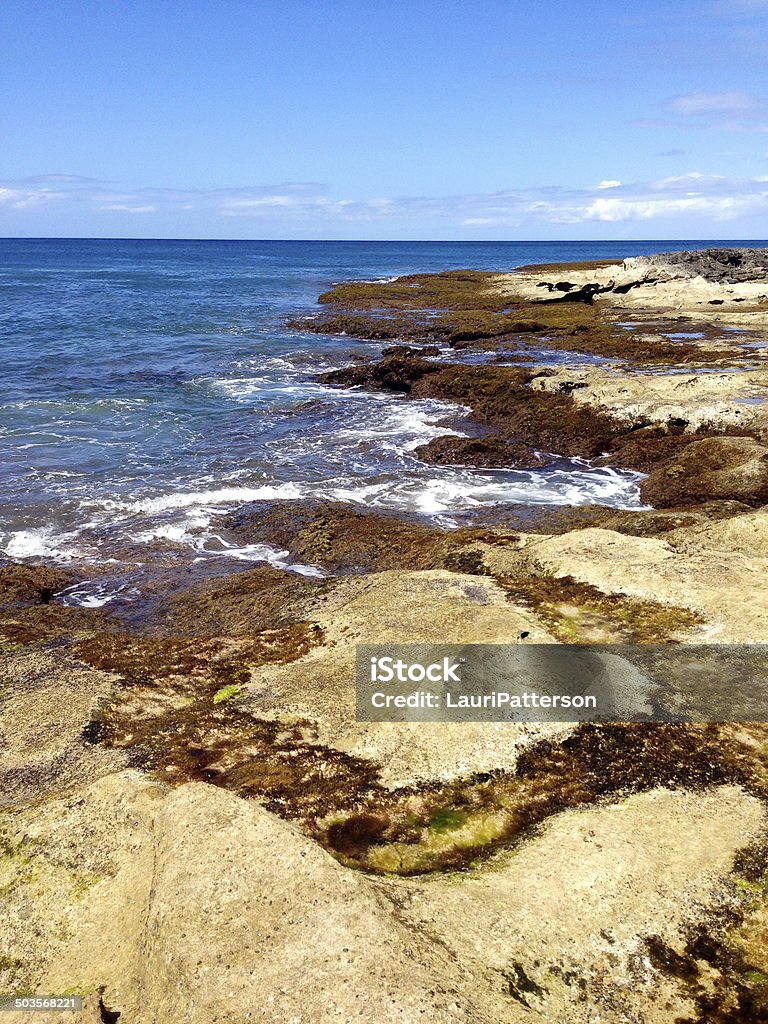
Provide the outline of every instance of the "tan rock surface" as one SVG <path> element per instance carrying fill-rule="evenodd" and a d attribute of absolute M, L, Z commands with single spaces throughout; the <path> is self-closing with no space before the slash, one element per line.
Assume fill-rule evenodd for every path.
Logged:
<path fill-rule="evenodd" d="M 715 552 L 743 555 L 752 558 L 768 559 L 768 509 L 761 509 L 730 518 L 674 531 L 667 534 L 665 540 L 673 549 L 682 553 Z"/>
<path fill-rule="evenodd" d="M 575 403 L 604 411 L 617 421 L 648 424 L 684 423 L 687 433 L 702 429 L 754 428 L 765 424 L 766 414 L 764 403 L 768 397 L 768 374 L 763 370 L 749 370 L 737 372 L 715 372 L 640 373 L 625 367 L 618 369 L 557 367 L 550 370 L 547 376 L 539 376 L 531 384 L 532 389 L 555 393 L 568 389 Z"/>
<path fill-rule="evenodd" d="M 264 666 L 254 672 L 249 708 L 253 713 L 308 718 L 318 723 L 318 739 L 322 743 L 381 764 L 383 783 L 394 787 L 431 779 L 447 779 L 493 768 L 512 768 L 519 749 L 544 735 L 565 732 L 570 726 L 496 723 L 355 723 L 355 644 L 360 643 L 402 643 L 407 636 L 425 643 L 514 643 L 523 631 L 529 632 L 528 642 L 554 642 L 531 611 L 511 605 L 502 589 L 487 578 L 436 570 L 407 573 L 392 571 L 345 581 L 326 600 L 307 610 L 326 632 L 326 643 L 291 665 Z"/>
<path fill-rule="evenodd" d="M 689 635 L 690 642 L 759 643 L 768 642 L 768 558 L 760 553 L 745 554 L 742 548 L 713 551 L 702 547 L 689 552 L 683 545 L 687 535 L 694 539 L 707 534 L 697 528 L 674 531 L 674 546 L 664 538 L 628 536 L 604 529 L 589 528 L 554 537 L 528 536 L 523 550 L 524 564 L 537 571 L 558 576 L 570 575 L 607 593 L 620 593 L 688 608 L 701 613 L 706 622 Z M 754 513 L 755 520 L 764 528 L 766 513 Z M 509 559 L 521 558 L 520 554 L 510 553 Z M 720 536 L 728 531 L 724 526 Z"/>
<path fill-rule="evenodd" d="M 70 797 L 0 818 L 8 841 L 25 861 L 25 868 L 3 882 L 3 954 L 23 965 L 0 973 L 5 988 L 24 987 L 51 993 L 104 990 L 104 1005 L 135 1024 L 200 1024 L 289 1021 L 304 1024 L 329 1021 L 382 1022 L 436 1021 L 492 1024 L 483 1008 L 484 994 L 474 1003 L 472 979 L 437 945 L 402 922 L 379 888 L 367 878 L 342 867 L 310 840 L 257 805 L 205 784 L 188 784 L 172 791 L 132 773 L 121 773 L 74 792 Z"/>
<path fill-rule="evenodd" d="M 655 985 L 646 960 L 644 985 L 632 974 L 632 959 L 642 957 L 642 938 L 656 935 L 672 947 L 680 940 L 682 927 L 700 919 L 739 847 L 760 827 L 764 813 L 760 803 L 736 789 L 724 787 L 704 795 L 658 790 L 607 806 L 567 812 L 551 819 L 540 834 L 512 853 L 504 853 L 465 880 L 438 878 L 409 888 L 408 915 L 446 944 L 460 962 L 521 989 L 520 977 L 527 977 L 539 990 L 520 994 L 549 1021 L 671 1021 L 686 1005 L 680 994 Z M 676 1002 L 673 1018 L 663 1000 L 671 997 Z"/>
<path fill-rule="evenodd" d="M 28 651 L 0 654 L 0 806 L 17 803 L 77 782 L 98 777 L 124 763 L 122 755 L 85 742 L 82 735 L 97 708 L 114 687 L 116 677 L 84 667 L 61 653 Z"/>
<path fill-rule="evenodd" d="M 628 1021 L 639 1005 L 651 1005 L 660 991 L 682 1010 L 684 999 L 647 970 L 646 992 L 636 993 L 626 967 L 646 936 L 657 935 L 674 944 L 683 926 L 701 919 L 715 899 L 737 851 L 759 827 L 763 813 L 759 802 L 730 787 L 699 795 L 656 791 L 616 804 L 556 815 L 538 837 L 469 874 L 405 882 L 372 878 L 344 868 L 287 823 L 220 789 L 197 783 L 171 789 L 124 771 L 40 804 L 2 813 L 2 985 L 8 989 L 92 994 L 83 1022 L 94 1020 L 94 992 L 103 992 L 103 1005 L 135 1024 L 200 1024 L 289 1021 L 306 1024 L 422 1021 L 509 1024 L 530 1020 L 586 1021 L 599 1006 L 605 1021 Z M 536 1016 L 519 999 L 520 968 L 542 991 L 527 999 Z M 578 997 L 584 989 L 594 1001 L 588 1011 Z M 23 1015 L 9 1015 L 9 1024 L 21 1024 Z"/>
<path fill-rule="evenodd" d="M 604 266 L 580 268 L 576 266 L 540 267 L 497 276 L 496 285 L 501 290 L 534 301 L 567 294 L 555 288 L 560 282 L 568 282 L 572 292 L 592 284 L 600 288 L 599 301 L 617 308 L 674 311 L 701 311 L 711 316 L 716 302 L 717 312 L 763 310 L 768 304 L 768 282 L 761 280 L 730 283 L 709 280 L 700 274 L 692 275 L 682 267 L 674 268 L 629 257 L 622 262 Z"/>

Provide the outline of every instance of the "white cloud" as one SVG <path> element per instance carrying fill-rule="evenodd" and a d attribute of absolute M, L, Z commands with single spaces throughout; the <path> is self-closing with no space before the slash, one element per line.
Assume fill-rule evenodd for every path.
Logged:
<path fill-rule="evenodd" d="M 624 223 L 643 221 L 663 222 L 688 217 L 703 225 L 733 220 L 747 216 L 768 215 L 768 184 L 763 178 L 733 179 L 694 172 L 687 175 L 673 177 L 654 182 L 614 185 L 607 196 L 600 187 L 590 191 L 549 190 L 546 198 L 532 196 L 531 191 L 492 198 L 475 197 L 476 202 L 497 207 L 495 215 L 489 211 L 467 217 L 462 222 L 465 226 L 510 227 L 533 221 L 550 223 L 575 224 L 595 222 Z"/>
<path fill-rule="evenodd" d="M 112 203 L 101 206 L 100 209 L 104 211 L 110 211 L 123 212 L 131 214 L 150 214 L 156 212 L 157 207 L 153 205 L 131 205 L 123 203 Z"/>
<path fill-rule="evenodd" d="M 741 114 L 765 109 L 765 103 L 755 95 L 739 91 L 707 92 L 703 90 L 675 97 L 671 102 L 670 106 L 676 112 L 687 115 L 695 115 L 715 113 Z"/>
<path fill-rule="evenodd" d="M 284 208 L 297 206 L 301 203 L 296 197 L 285 195 L 272 195 L 254 199 L 232 199 L 223 204 L 222 209 L 233 214 L 237 214 L 264 207 L 280 207 Z"/>
<path fill-rule="evenodd" d="M 47 184 L 63 185 L 106 184 L 95 178 L 79 175 L 55 173 L 31 176 L 23 179 L 23 183 L 32 185 Z"/>
<path fill-rule="evenodd" d="M 43 205 L 57 198 L 57 193 L 45 188 L 17 188 L 0 186 L 0 206 L 16 210 L 23 210 Z"/>
<path fill-rule="evenodd" d="M 730 90 L 713 92 L 701 90 L 674 96 L 668 103 L 668 109 L 677 119 L 648 119 L 636 123 L 650 127 L 707 128 L 722 131 L 753 132 L 768 132 L 768 101 L 763 97 L 739 90 Z"/>
<path fill-rule="evenodd" d="M 673 198 L 624 199 L 618 198 L 598 199 L 584 209 L 584 220 L 619 222 L 641 220 L 652 220 L 679 216 L 683 214 L 695 214 L 714 221 L 731 220 L 750 212 L 768 212 L 768 194 L 747 197 L 722 197 L 688 196 Z"/>

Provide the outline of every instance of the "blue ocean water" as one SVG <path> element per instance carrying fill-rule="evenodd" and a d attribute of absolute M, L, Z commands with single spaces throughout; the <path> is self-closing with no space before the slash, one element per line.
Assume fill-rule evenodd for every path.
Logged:
<path fill-rule="evenodd" d="M 335 390 L 317 383 L 316 375 L 381 346 L 288 330 L 286 320 L 315 311 L 317 295 L 338 280 L 386 278 L 406 273 L 465 267 L 503 271 L 526 263 L 636 255 L 702 245 L 689 242 L 485 243 L 405 242 L 291 242 L 0 239 L 0 333 L 4 362 L 0 384 L 0 553 L 17 558 L 103 558 L 119 551 L 121 542 L 186 544 L 202 556 L 214 550 L 245 559 L 263 557 L 263 551 L 237 548 L 215 526 L 221 513 L 248 500 L 313 495 L 421 512 L 451 524 L 451 513 L 497 502 L 599 502 L 627 507 L 637 503 L 637 477 L 565 461 L 549 469 L 481 471 L 426 466 L 412 456 L 414 447 L 443 432 L 461 433 L 463 410 L 436 402 L 413 402 L 394 396 Z"/>

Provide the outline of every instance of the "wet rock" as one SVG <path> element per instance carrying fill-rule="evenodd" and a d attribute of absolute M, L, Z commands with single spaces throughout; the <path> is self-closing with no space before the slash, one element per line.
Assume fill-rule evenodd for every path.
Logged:
<path fill-rule="evenodd" d="M 51 603 L 14 606 L 0 609 L 0 644 L 36 644 L 55 640 L 64 641 L 76 636 L 112 628 L 116 621 L 102 609 L 63 606 Z"/>
<path fill-rule="evenodd" d="M 451 535 L 423 522 L 384 511 L 339 503 L 308 500 L 253 503 L 242 507 L 225 519 L 226 528 L 245 543 L 265 542 L 287 550 L 293 558 L 305 563 L 319 565 L 333 573 L 360 573 L 401 567 L 434 568 L 443 565 L 453 544 Z"/>
<path fill-rule="evenodd" d="M 605 510 L 599 522 L 593 523 L 607 529 L 632 536 L 645 537 L 662 536 L 681 527 L 699 525 L 705 518 L 698 510 L 688 512 L 680 511 L 635 510 L 624 511 Z"/>
<path fill-rule="evenodd" d="M 56 599 L 59 593 L 78 579 L 76 574 L 67 569 L 23 564 L 14 564 L 0 567 L 0 606 L 49 604 Z"/>
<path fill-rule="evenodd" d="M 405 356 L 434 357 L 441 355 L 441 349 L 437 346 L 433 345 L 427 346 L 414 346 L 401 345 L 382 349 L 382 356 Z"/>
<path fill-rule="evenodd" d="M 0 644 L 26 644 L 66 637 L 96 629 L 108 628 L 111 619 L 105 610 L 68 606 L 61 603 L 63 591 L 83 579 L 81 574 L 67 568 L 17 564 L 0 567 Z"/>
<path fill-rule="evenodd" d="M 546 504 L 499 503 L 462 513 L 455 513 L 458 522 L 471 522 L 478 528 L 485 528 L 506 533 L 510 531 L 545 534 L 559 534 L 590 525 L 600 525 L 606 516 L 616 515 L 616 509 L 595 505 L 569 506 Z"/>
<path fill-rule="evenodd" d="M 411 392 L 414 384 L 422 377 L 441 372 L 441 365 L 408 355 L 397 354 L 386 356 L 379 361 L 328 372 L 320 377 L 323 383 L 347 387 L 372 387 L 406 394 Z"/>
<path fill-rule="evenodd" d="M 423 360 L 391 358 L 363 367 L 348 368 L 323 375 L 324 382 L 344 387 L 363 386 L 398 391 L 416 398 L 436 398 L 470 407 L 474 419 L 521 444 L 560 454 L 582 457 L 594 457 L 608 450 L 614 437 L 620 430 L 615 421 L 597 410 L 575 404 L 569 390 L 558 389 L 553 391 L 528 386 L 547 372 L 508 367 L 429 363 Z"/>
<path fill-rule="evenodd" d="M 303 604 L 323 585 L 296 573 L 267 566 L 261 566 L 254 569 L 233 573 L 221 580 L 198 584 L 173 597 L 156 611 L 156 627 L 167 633 L 184 636 L 207 635 L 250 636 L 262 630 L 293 625 L 303 619 Z M 231 516 L 233 524 L 245 524 L 248 514 L 242 510 Z M 233 531 L 250 543 L 247 527 L 243 526 L 243 532 L 235 525 Z"/>
<path fill-rule="evenodd" d="M 712 437 L 689 444 L 677 455 L 656 467 L 642 484 L 641 493 L 642 499 L 660 508 L 693 506 L 712 500 L 735 500 L 754 507 L 768 503 L 768 447 L 749 437 Z"/>
<path fill-rule="evenodd" d="M 425 462 L 440 465 L 467 465 L 479 468 L 501 468 L 505 467 L 532 468 L 547 465 L 550 460 L 521 443 L 493 436 L 481 438 L 465 438 L 454 436 L 444 436 L 433 439 L 429 442 L 414 449 L 413 454 Z"/>

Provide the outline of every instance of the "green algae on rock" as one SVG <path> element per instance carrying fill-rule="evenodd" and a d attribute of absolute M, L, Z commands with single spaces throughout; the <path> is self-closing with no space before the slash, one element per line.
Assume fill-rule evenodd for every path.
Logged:
<path fill-rule="evenodd" d="M 745 742 L 738 729 L 729 725 L 587 724 L 559 741 L 546 740 L 521 753 L 515 773 L 495 772 L 445 785 L 377 794 L 344 818 L 331 815 L 320 838 L 346 863 L 372 871 L 408 875 L 466 868 L 504 846 L 517 842 L 539 823 L 561 810 L 662 787 L 681 787 L 687 790 L 734 783 L 765 800 L 768 795 L 768 751 L 753 758 L 751 742 L 757 734 L 768 740 L 768 726 L 753 727 L 753 736 Z"/>
<path fill-rule="evenodd" d="M 635 337 L 603 316 L 599 308 L 585 301 L 552 301 L 546 289 L 534 297 L 521 297 L 499 287 L 499 274 L 469 270 L 407 276 L 386 282 L 348 282 L 337 285 L 318 299 L 328 311 L 294 323 L 294 327 L 315 333 L 339 333 L 370 340 L 398 339 L 411 343 L 424 341 L 448 344 L 456 348 L 514 346 L 519 337 L 545 336 L 547 347 L 610 357 L 628 358 L 649 363 L 694 360 L 700 352 L 696 346 L 664 339 Z"/>

